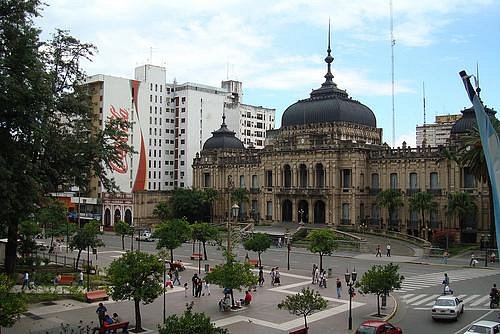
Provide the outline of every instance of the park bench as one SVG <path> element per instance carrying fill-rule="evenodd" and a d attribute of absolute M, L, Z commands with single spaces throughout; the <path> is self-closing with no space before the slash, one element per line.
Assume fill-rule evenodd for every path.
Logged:
<path fill-rule="evenodd" d="M 129 323 L 127 320 L 126 322 L 122 322 L 110 324 L 109 325 L 105 323 L 102 327 L 99 328 L 99 333 L 110 333 L 114 330 L 115 331 L 118 329 L 122 329 L 122 333 L 128 333 L 128 327 Z"/>
<path fill-rule="evenodd" d="M 60 280 L 56 282 L 56 284 L 61 285 L 72 285 L 75 279 L 74 275 L 61 275 L 61 276 Z"/>
<path fill-rule="evenodd" d="M 247 263 L 251 265 L 251 266 L 258 267 L 258 260 L 256 259 L 249 259 L 248 258 Z"/>
<path fill-rule="evenodd" d="M 203 258 L 202 259 L 202 254 L 198 253 L 192 253 L 191 257 L 189 258 L 192 260 L 202 260 Z"/>
<path fill-rule="evenodd" d="M 308 329 L 307 327 L 305 328 L 297 329 L 297 330 L 289 332 L 289 334 L 306 334 L 308 333 Z"/>
<path fill-rule="evenodd" d="M 110 298 L 105 290 L 93 290 L 95 291 L 90 291 L 86 293 L 86 301 L 90 303 L 93 302 L 103 300 L 107 300 Z"/>

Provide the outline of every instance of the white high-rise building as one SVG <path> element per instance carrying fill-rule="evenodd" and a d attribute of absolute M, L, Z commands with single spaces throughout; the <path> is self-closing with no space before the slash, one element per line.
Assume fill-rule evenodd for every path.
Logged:
<path fill-rule="evenodd" d="M 444 115 L 436 116 L 435 123 L 433 123 L 422 125 L 416 125 L 416 142 L 417 146 L 428 146 L 435 147 L 441 145 L 446 145 L 447 142 L 450 136 L 450 132 L 452 127 L 455 123 L 463 115 L 459 114 L 454 115 Z"/>

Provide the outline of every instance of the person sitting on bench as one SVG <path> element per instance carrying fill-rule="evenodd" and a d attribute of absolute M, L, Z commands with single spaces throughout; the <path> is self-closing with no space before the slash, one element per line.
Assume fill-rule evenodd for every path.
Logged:
<path fill-rule="evenodd" d="M 252 296 L 250 292 L 250 289 L 249 289 L 245 292 L 245 295 L 244 299 L 241 299 L 241 305 L 250 305 L 250 304 L 252 300 Z"/>
<path fill-rule="evenodd" d="M 230 309 L 231 307 L 231 303 L 230 296 L 227 294 L 225 294 L 223 298 L 219 301 L 219 307 L 220 311 L 226 311 Z"/>

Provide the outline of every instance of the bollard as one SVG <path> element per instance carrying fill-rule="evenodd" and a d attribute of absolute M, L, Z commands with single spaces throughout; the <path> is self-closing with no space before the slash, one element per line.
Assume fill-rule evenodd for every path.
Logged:
<path fill-rule="evenodd" d="M 382 299 L 381 308 L 384 309 L 386 308 L 387 304 L 387 296 L 386 294 L 382 294 Z"/>
<path fill-rule="evenodd" d="M 328 278 L 331 278 L 332 276 L 332 268 L 328 268 Z"/>

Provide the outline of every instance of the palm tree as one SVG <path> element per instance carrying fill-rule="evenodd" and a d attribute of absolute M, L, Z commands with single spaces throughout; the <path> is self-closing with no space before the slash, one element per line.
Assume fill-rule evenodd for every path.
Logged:
<path fill-rule="evenodd" d="M 490 195 L 489 199 L 490 215 L 490 233 L 493 237 L 492 240 L 496 240 L 495 233 L 496 235 L 493 206 L 492 187 L 488 172 L 487 166 L 482 145 L 479 131 L 477 127 L 473 127 L 469 132 L 460 139 L 460 144 L 461 146 L 458 153 L 458 159 L 462 165 L 467 166 L 475 177 L 482 182 L 487 182 L 488 188 Z M 497 134 L 500 133 L 500 121 L 494 117 L 490 117 L 493 126 L 496 130 Z"/>
<path fill-rule="evenodd" d="M 438 204 L 434 201 L 434 197 L 431 193 L 423 192 L 418 192 L 413 195 L 410 199 L 409 203 L 410 205 L 410 209 L 416 211 L 420 211 L 421 215 L 422 223 L 422 227 L 424 230 L 424 239 L 425 237 L 426 230 L 425 221 L 425 212 L 431 212 L 436 210 Z M 427 234 L 427 239 L 429 238 L 429 234 Z"/>
<path fill-rule="evenodd" d="M 236 188 L 232 191 L 231 196 L 231 201 L 238 204 L 240 208 L 240 212 L 242 212 L 242 203 L 247 202 L 248 202 L 249 198 L 249 194 L 247 189 L 245 188 Z"/>
<path fill-rule="evenodd" d="M 376 200 L 378 206 L 387 208 L 389 216 L 389 219 L 395 216 L 394 214 L 398 208 L 403 206 L 403 201 L 401 193 L 397 190 L 393 189 L 387 189 L 382 191 L 377 195 Z"/>
<path fill-rule="evenodd" d="M 450 193 L 446 210 L 446 215 L 451 221 L 454 217 L 458 217 L 460 226 L 462 226 L 462 222 L 465 217 L 468 213 L 475 212 L 477 208 L 475 203 L 470 193 L 466 192 L 457 192 L 453 193 Z M 448 245 L 448 239 L 447 241 L 447 247 Z"/>

